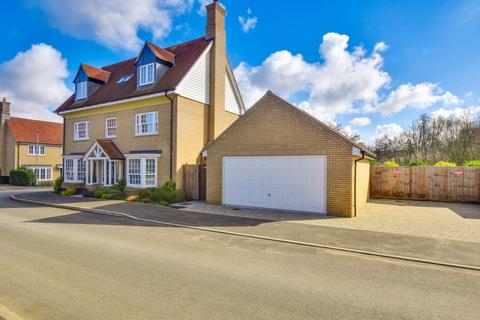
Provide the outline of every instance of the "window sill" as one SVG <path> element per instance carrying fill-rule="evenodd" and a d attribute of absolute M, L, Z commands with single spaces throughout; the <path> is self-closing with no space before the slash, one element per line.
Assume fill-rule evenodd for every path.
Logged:
<path fill-rule="evenodd" d="M 75 142 L 82 141 L 88 141 L 89 139 L 90 138 L 87 138 L 83 139 L 76 139 L 72 140 Z"/>
<path fill-rule="evenodd" d="M 32 156 L 33 157 L 34 156 L 45 157 L 45 154 L 38 154 L 40 155 L 32 154 L 27 154 L 27 156 Z"/>
<path fill-rule="evenodd" d="M 136 133 L 135 136 L 136 137 L 149 136 L 158 135 L 158 132 L 154 132 L 156 133 L 148 133 L 140 134 Z"/>

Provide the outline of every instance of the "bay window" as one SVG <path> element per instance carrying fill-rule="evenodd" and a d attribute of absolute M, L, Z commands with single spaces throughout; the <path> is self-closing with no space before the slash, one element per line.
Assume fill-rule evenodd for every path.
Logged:
<path fill-rule="evenodd" d="M 85 181 L 86 164 L 81 157 L 71 157 L 65 158 L 64 173 L 64 178 L 65 182 L 77 183 L 81 183 Z"/>
<path fill-rule="evenodd" d="M 131 187 L 155 187 L 157 184 L 157 158 L 127 158 L 127 170 L 128 174 L 127 185 Z"/>

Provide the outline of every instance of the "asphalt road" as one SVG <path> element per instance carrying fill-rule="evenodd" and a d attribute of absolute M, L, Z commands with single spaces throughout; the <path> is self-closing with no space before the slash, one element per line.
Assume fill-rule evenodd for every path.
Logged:
<path fill-rule="evenodd" d="M 4 191 L 0 196 L 0 304 L 24 319 L 330 319 L 479 319 L 480 272 L 427 265 L 237 237 L 180 228 L 144 225 L 125 219 L 22 204 L 10 201 Z"/>

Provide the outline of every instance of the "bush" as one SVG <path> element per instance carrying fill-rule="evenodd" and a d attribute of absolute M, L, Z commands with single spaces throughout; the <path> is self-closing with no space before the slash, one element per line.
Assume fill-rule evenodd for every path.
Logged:
<path fill-rule="evenodd" d="M 426 161 L 422 160 L 411 160 L 408 164 L 408 166 L 426 166 L 429 164 Z"/>
<path fill-rule="evenodd" d="M 399 165 L 394 161 L 387 161 L 383 163 L 383 166 L 390 167 L 398 167 Z"/>
<path fill-rule="evenodd" d="M 114 187 L 110 188 L 105 188 L 94 191 L 94 196 L 95 198 L 106 199 L 119 199 L 123 198 L 123 192 Z"/>
<path fill-rule="evenodd" d="M 66 189 L 68 190 L 61 191 L 60 194 L 62 196 L 71 196 L 75 194 L 75 189 Z"/>
<path fill-rule="evenodd" d="M 59 177 L 55 180 L 54 185 L 54 192 L 58 194 L 62 191 L 63 178 L 61 177 Z"/>
<path fill-rule="evenodd" d="M 10 183 L 11 185 L 20 186 L 32 186 L 36 185 L 36 180 L 35 173 L 32 169 L 22 168 L 18 168 L 20 169 L 10 171 L 9 178 Z"/>
<path fill-rule="evenodd" d="M 377 164 L 377 160 L 375 159 L 371 159 L 369 160 L 370 166 L 376 166 Z"/>
<path fill-rule="evenodd" d="M 456 163 L 443 161 L 438 161 L 438 162 L 434 164 L 434 166 L 441 167 L 456 167 L 457 165 Z"/>
<path fill-rule="evenodd" d="M 480 160 L 472 160 L 470 161 L 466 161 L 464 162 L 464 166 L 475 167 L 480 167 Z"/>
<path fill-rule="evenodd" d="M 145 189 L 140 191 L 138 196 L 141 201 L 149 200 L 156 203 L 163 204 L 169 204 L 183 201 L 183 195 L 176 189 L 176 185 L 174 182 L 168 181 L 160 188 L 151 188 Z"/>
<path fill-rule="evenodd" d="M 118 184 L 113 187 L 114 188 L 122 192 L 124 192 L 126 185 L 126 183 L 124 179 L 120 179 L 118 183 Z"/>

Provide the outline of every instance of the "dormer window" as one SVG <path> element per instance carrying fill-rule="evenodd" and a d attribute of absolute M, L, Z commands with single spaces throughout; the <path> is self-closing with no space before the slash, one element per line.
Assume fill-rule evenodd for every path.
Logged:
<path fill-rule="evenodd" d="M 76 84 L 76 100 L 79 100 L 87 98 L 87 83 L 88 82 L 84 81 Z"/>
<path fill-rule="evenodd" d="M 142 86 L 154 83 L 154 82 L 155 63 L 151 63 L 144 65 L 140 66 L 139 71 L 139 86 Z"/>

